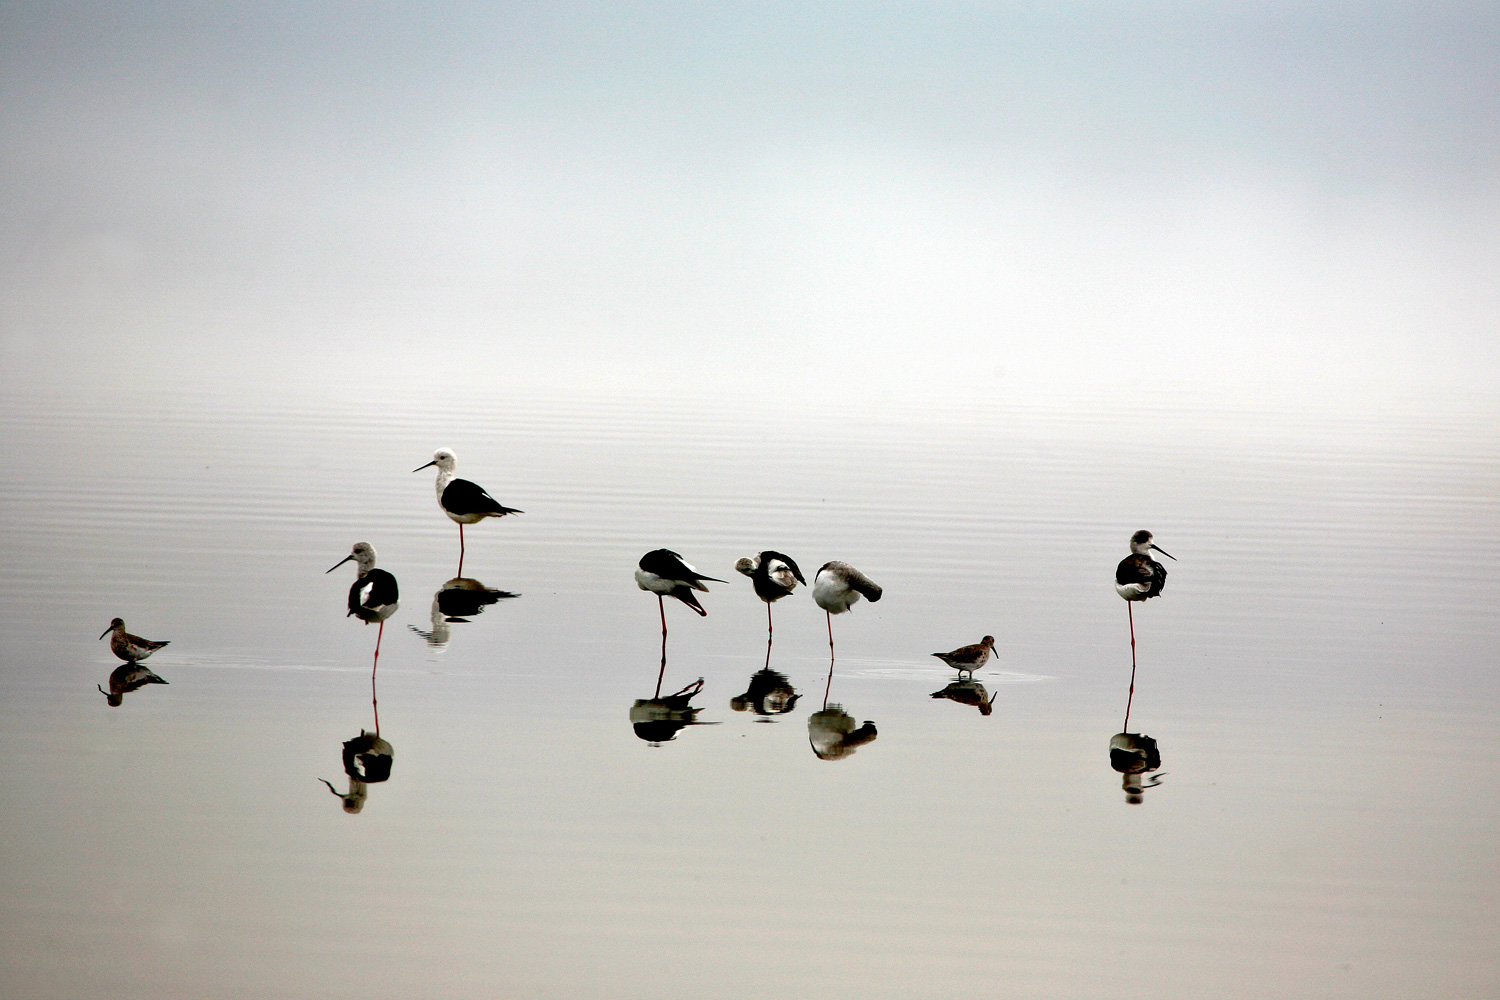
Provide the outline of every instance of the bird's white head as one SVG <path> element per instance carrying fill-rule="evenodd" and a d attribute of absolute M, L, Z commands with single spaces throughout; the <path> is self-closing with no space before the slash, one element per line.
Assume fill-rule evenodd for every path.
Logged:
<path fill-rule="evenodd" d="M 376 558 L 376 552 L 372 545 L 366 542 L 361 542 L 354 545 L 350 554 L 330 568 L 327 572 L 331 572 L 346 562 L 355 561 L 362 576 L 375 566 Z"/>
<path fill-rule="evenodd" d="M 739 572 L 747 576 L 752 576 L 759 566 L 759 557 L 741 557 L 735 565 L 735 569 Z"/>
<path fill-rule="evenodd" d="M 434 453 L 433 460 L 413 470 L 415 472 L 430 467 L 436 466 L 441 474 L 451 475 L 454 471 L 456 466 L 456 454 L 449 448 L 439 448 Z"/>

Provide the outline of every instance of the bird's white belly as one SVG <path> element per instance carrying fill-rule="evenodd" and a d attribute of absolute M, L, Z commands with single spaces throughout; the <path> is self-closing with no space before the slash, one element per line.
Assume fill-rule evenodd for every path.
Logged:
<path fill-rule="evenodd" d="M 819 580 L 814 583 L 813 593 L 814 599 L 818 606 L 831 613 L 839 614 L 848 611 L 852 605 L 858 601 L 861 596 L 855 591 L 851 590 Z"/>
<path fill-rule="evenodd" d="M 1142 583 L 1120 584 L 1116 583 L 1115 587 L 1118 595 L 1127 600 L 1144 600 L 1150 588 L 1150 583 Z"/>
<path fill-rule="evenodd" d="M 678 586 L 678 582 L 665 579 L 655 574 L 637 568 L 634 575 L 638 586 L 643 590 L 660 594 L 670 594 Z"/>

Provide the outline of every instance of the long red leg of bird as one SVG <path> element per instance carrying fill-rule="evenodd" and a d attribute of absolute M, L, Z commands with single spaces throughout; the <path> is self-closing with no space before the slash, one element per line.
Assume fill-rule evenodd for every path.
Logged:
<path fill-rule="evenodd" d="M 1133 697 L 1134 684 L 1136 671 L 1136 643 L 1133 628 L 1133 608 L 1130 602 L 1127 602 L 1127 607 L 1130 625 L 1130 629 L 1132 656 L 1132 671 L 1124 725 L 1122 731 L 1128 732 L 1129 719 Z"/>
<path fill-rule="evenodd" d="M 377 737 L 379 734 L 378 701 L 376 695 L 376 673 L 378 669 L 378 659 L 383 629 L 384 621 L 382 620 L 379 625 L 377 636 L 377 645 L 375 651 L 371 677 L 372 695 L 372 705 L 374 712 Z"/>
<path fill-rule="evenodd" d="M 464 533 L 464 525 L 460 522 L 460 541 L 461 545 L 460 552 L 460 559 L 458 567 L 457 576 L 461 578 L 465 552 Z"/>
<path fill-rule="evenodd" d="M 766 602 L 768 617 L 768 640 L 769 642 L 769 637 L 773 632 L 771 606 L 771 602 Z"/>

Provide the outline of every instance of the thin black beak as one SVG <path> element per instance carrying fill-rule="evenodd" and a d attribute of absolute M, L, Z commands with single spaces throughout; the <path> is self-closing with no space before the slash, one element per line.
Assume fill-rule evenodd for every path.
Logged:
<path fill-rule="evenodd" d="M 112 631 L 114 627 L 111 626 L 105 630 L 99 637 L 101 640 Z"/>
<path fill-rule="evenodd" d="M 1159 552 L 1163 555 L 1176 561 L 1174 556 L 1172 556 L 1164 550 L 1163 550 L 1158 546 L 1153 543 L 1149 545 L 1149 548 Z"/>
<path fill-rule="evenodd" d="M 434 466 L 437 464 L 436 460 L 433 460 L 411 471 L 413 472 L 420 471 L 425 468 Z"/>
<path fill-rule="evenodd" d="M 335 569 L 336 569 L 344 563 L 356 559 L 352 553 L 345 557 L 324 573 L 330 573 Z"/>

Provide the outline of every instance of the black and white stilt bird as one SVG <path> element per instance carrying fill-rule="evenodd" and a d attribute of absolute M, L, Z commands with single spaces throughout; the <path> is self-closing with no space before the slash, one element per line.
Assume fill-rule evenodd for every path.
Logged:
<path fill-rule="evenodd" d="M 503 505 L 477 484 L 455 476 L 456 456 L 451 449 L 441 448 L 434 452 L 433 460 L 413 470 L 415 472 L 433 466 L 437 466 L 436 491 L 439 505 L 449 518 L 459 525 L 461 549 L 458 576 L 462 576 L 464 552 L 464 525 L 473 524 L 487 517 L 501 517 L 524 512 Z"/>
<path fill-rule="evenodd" d="M 751 579 L 756 595 L 766 603 L 768 615 L 768 641 L 772 633 L 771 604 L 791 594 L 798 584 L 805 586 L 806 582 L 794 560 L 785 554 L 767 549 L 755 556 L 742 558 L 737 561 L 735 569 Z"/>
<path fill-rule="evenodd" d="M 634 577 L 640 589 L 657 594 L 659 601 L 664 639 L 667 631 L 663 599 L 667 595 L 676 598 L 703 617 L 707 613 L 695 596 L 694 591 L 708 592 L 704 582 L 728 582 L 701 574 L 677 553 L 667 549 L 657 549 L 647 553 L 640 559 Z"/>
<path fill-rule="evenodd" d="M 1166 567 L 1152 558 L 1150 552 L 1154 550 L 1175 561 L 1174 557 L 1153 543 L 1152 532 L 1140 529 L 1130 539 L 1131 554 L 1117 565 L 1115 585 L 1117 593 L 1126 600 L 1129 619 L 1132 657 L 1132 670 L 1126 717 L 1127 729 L 1133 694 L 1136 665 L 1136 643 L 1133 627 L 1133 603 L 1159 596 L 1164 588 L 1167 575 Z"/>
<path fill-rule="evenodd" d="M 818 606 L 824 609 L 827 616 L 831 659 L 834 646 L 831 628 L 831 615 L 845 613 L 863 597 L 873 603 L 879 601 L 883 593 L 883 589 L 860 571 L 848 563 L 840 561 L 830 561 L 822 566 L 816 574 L 813 586 L 813 597 Z"/>
<path fill-rule="evenodd" d="M 379 623 L 372 675 L 377 667 L 384 621 L 398 609 L 399 589 L 396 579 L 391 573 L 375 567 L 377 553 L 369 543 L 361 542 L 354 545 L 350 554 L 330 568 L 326 573 L 330 573 L 346 562 L 356 561 L 359 574 L 349 591 L 347 615 L 356 617 L 366 623 Z"/>

